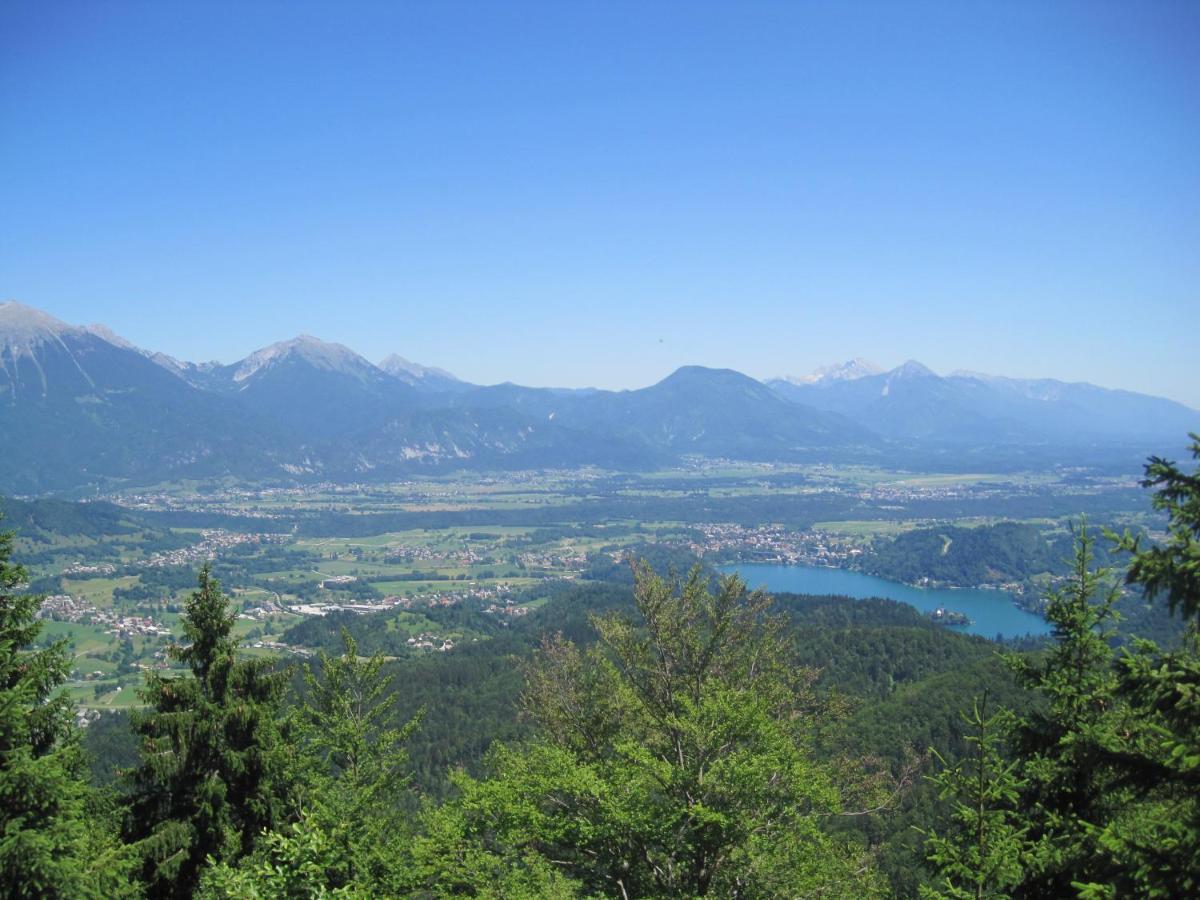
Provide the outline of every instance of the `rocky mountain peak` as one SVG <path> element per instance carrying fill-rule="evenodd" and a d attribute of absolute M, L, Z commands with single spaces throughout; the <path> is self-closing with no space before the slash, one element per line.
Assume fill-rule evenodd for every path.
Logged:
<path fill-rule="evenodd" d="M 848 361 L 819 367 L 810 374 L 802 376 L 784 376 L 777 380 L 797 385 L 824 383 L 842 381 L 848 381 L 880 374 L 884 371 L 881 367 L 861 357 L 856 357 Z"/>

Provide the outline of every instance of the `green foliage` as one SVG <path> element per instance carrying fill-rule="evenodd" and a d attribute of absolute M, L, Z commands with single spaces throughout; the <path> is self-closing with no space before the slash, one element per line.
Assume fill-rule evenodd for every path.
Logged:
<path fill-rule="evenodd" d="M 396 894 L 403 879 L 402 859 L 410 834 L 401 812 L 400 795 L 408 780 L 405 743 L 419 724 L 419 715 L 400 727 L 393 726 L 396 708 L 390 701 L 391 678 L 382 671 L 386 660 L 380 654 L 360 659 L 355 639 L 343 628 L 343 653 L 338 656 L 320 655 L 319 667 L 305 666 L 306 693 L 296 712 L 301 757 L 294 797 L 300 809 L 298 820 L 286 829 L 267 832 L 256 851 L 236 864 L 211 860 L 199 892 L 202 897 L 369 897 Z"/>
<path fill-rule="evenodd" d="M 748 594 L 737 577 L 724 578 L 713 593 L 697 569 L 685 582 L 670 583 L 639 567 L 634 592 L 638 621 L 616 612 L 594 619 L 600 642 L 587 653 L 566 640 L 549 638 L 527 673 L 524 707 L 542 729 L 538 738 L 520 749 L 498 746 L 492 754 L 493 777 L 482 781 L 461 777 L 459 808 L 468 828 L 490 852 L 518 856 L 532 851 L 554 861 L 588 890 L 608 895 L 677 897 L 720 896 L 752 897 L 816 891 L 870 891 L 874 883 L 858 853 L 827 835 L 822 822 L 841 810 L 833 771 L 814 762 L 811 751 L 812 723 L 825 711 L 810 688 L 814 673 L 793 665 L 784 619 L 769 615 L 770 600 L 760 593 Z"/>
<path fill-rule="evenodd" d="M 425 898 L 473 897 L 488 900 L 563 900 L 584 895 L 578 882 L 565 875 L 556 863 L 541 856 L 534 849 L 496 841 L 483 842 L 478 831 L 480 814 L 473 804 L 459 802 L 427 807 L 422 816 L 422 829 L 408 849 L 404 860 L 405 894 Z M 458 781 L 469 792 L 480 784 L 460 775 Z"/>
<path fill-rule="evenodd" d="M 1109 534 L 1117 549 L 1133 554 L 1125 581 L 1151 599 L 1165 594 L 1170 609 L 1192 619 L 1178 646 L 1166 653 L 1150 641 L 1137 640 L 1118 657 L 1111 645 L 1120 590 L 1106 569 L 1093 569 L 1093 537 L 1081 525 L 1072 572 L 1064 586 L 1050 594 L 1046 615 L 1054 627 L 1054 643 L 1042 654 L 1007 658 L 1019 681 L 1033 694 L 1037 704 L 1017 720 L 1012 758 L 1005 763 L 984 735 L 993 725 L 976 712 L 978 778 L 972 795 L 961 763 L 936 776 L 955 801 L 952 816 L 961 826 L 975 822 L 977 842 L 931 837 L 928 845 L 949 896 L 993 896 L 1010 888 L 1023 897 L 1170 897 L 1195 895 L 1200 888 L 1200 650 L 1196 618 L 1200 613 L 1200 479 L 1157 457 L 1148 464 L 1145 486 L 1158 488 L 1153 505 L 1168 515 L 1168 542 L 1144 548 L 1138 536 Z M 1193 453 L 1200 459 L 1200 439 L 1194 435 Z"/>
<path fill-rule="evenodd" d="M 307 665 L 304 676 L 308 691 L 300 711 L 302 739 L 308 755 L 316 762 L 307 793 L 308 814 L 313 826 L 311 833 L 327 835 L 328 842 L 339 851 L 340 883 L 382 885 L 392 880 L 394 857 L 387 849 L 406 832 L 399 798 L 409 779 L 407 772 L 408 756 L 403 746 L 420 723 L 420 713 L 398 728 L 394 723 L 396 707 L 388 702 L 392 678 L 382 672 L 385 661 L 380 653 L 362 660 L 353 636 L 342 630 L 344 652 L 335 658 L 321 653 L 319 672 Z"/>
<path fill-rule="evenodd" d="M 241 865 L 232 866 L 227 863 L 215 863 L 206 869 L 195 895 L 200 900 L 323 900 L 337 898 L 348 900 L 365 900 L 380 894 L 358 883 L 344 881 L 346 863 L 345 848 L 307 817 L 303 817 L 284 831 L 267 833 L 257 853 L 242 860 Z"/>
<path fill-rule="evenodd" d="M 1185 620 L 1200 618 L 1200 470 L 1187 475 L 1174 464 L 1156 455 L 1147 466 L 1143 486 L 1157 488 L 1152 501 L 1155 508 L 1168 514 L 1168 541 L 1162 545 L 1143 547 L 1139 539 L 1127 532 L 1117 539 L 1119 548 L 1134 554 L 1127 573 L 1127 582 L 1141 586 L 1149 598 L 1165 594 L 1172 612 L 1178 610 Z M 1192 434 L 1191 453 L 1200 461 L 1200 435 Z"/>
<path fill-rule="evenodd" d="M 1113 745 L 1111 756 L 1116 770 L 1138 798 L 1137 806 L 1100 829 L 1096 839 L 1125 868 L 1124 884 L 1132 884 L 1144 896 L 1165 897 L 1200 894 L 1200 602 L 1200 471 L 1186 474 L 1173 464 L 1154 456 L 1147 467 L 1146 487 L 1156 487 L 1154 506 L 1168 515 L 1168 542 L 1145 548 L 1128 533 L 1116 539 L 1119 547 L 1133 554 L 1125 580 L 1152 598 L 1165 594 L 1169 607 L 1184 619 L 1188 627 L 1180 644 L 1168 653 L 1149 641 L 1139 641 L 1120 659 L 1118 696 L 1135 710 L 1141 740 Z M 1094 896 L 1111 896 L 1104 884 L 1088 886 Z M 1200 460 L 1200 438 L 1193 433 L 1192 455 Z"/>
<path fill-rule="evenodd" d="M 51 538 L 66 536 L 98 538 L 130 534 L 137 530 L 138 515 L 111 503 L 100 501 L 80 503 L 49 499 L 20 500 L 9 498 L 4 501 L 6 518 L 19 530 L 23 539 L 37 543 L 48 542 Z"/>
<path fill-rule="evenodd" d="M 288 791 L 287 748 L 280 733 L 279 704 L 283 675 L 270 671 L 268 660 L 238 660 L 229 604 L 206 566 L 199 575 L 199 589 L 190 596 L 183 621 L 186 644 L 172 646 L 170 654 L 190 667 L 190 675 L 179 677 L 149 674 L 141 694 L 152 711 L 134 715 L 133 728 L 142 738 L 142 763 L 132 774 L 132 795 L 125 833 L 142 858 L 142 876 L 151 892 L 158 896 L 190 896 L 206 860 L 234 861 L 250 852 L 258 836 L 277 822 Z"/>
<path fill-rule="evenodd" d="M 1016 743 L 1023 778 L 1022 803 L 1026 811 L 1038 810 L 1037 817 L 1031 817 L 1029 835 L 1035 847 L 1024 888 L 1035 896 L 1070 896 L 1079 882 L 1112 879 L 1120 867 L 1098 840 L 1099 827 L 1124 813 L 1131 798 L 1112 767 L 1106 749 L 1137 732 L 1133 711 L 1116 700 L 1117 675 L 1110 641 L 1120 590 L 1106 569 L 1092 569 L 1092 548 L 1095 539 L 1080 526 L 1072 575 L 1063 586 L 1050 592 L 1046 614 L 1054 629 L 1054 643 L 1041 658 L 1009 657 L 1020 682 L 1042 699 L 1043 705 L 1018 723 Z"/>
<path fill-rule="evenodd" d="M 911 583 L 923 578 L 959 585 L 975 585 L 1003 580 L 1021 581 L 1039 573 L 1058 570 L 1059 564 L 1051 547 L 1037 526 L 1008 522 L 973 528 L 946 526 L 904 532 L 893 539 L 876 541 L 862 560 L 862 568 L 875 574 Z"/>
<path fill-rule="evenodd" d="M 987 692 L 962 719 L 969 732 L 966 739 L 971 746 L 969 754 L 952 766 L 937 750 L 932 751 L 942 769 L 929 779 L 939 788 L 939 798 L 951 802 L 952 831 L 942 836 L 932 830 L 926 832 L 927 857 L 939 872 L 938 885 L 921 890 L 922 897 L 961 900 L 1008 897 L 1008 891 L 1022 881 L 1022 858 L 1027 850 L 1026 831 L 1018 806 L 1020 782 L 1016 761 L 1004 758 L 1002 742 L 1011 725 L 1011 714 L 1004 710 L 987 714 Z"/>
<path fill-rule="evenodd" d="M 932 884 L 927 868 L 918 864 L 925 857 L 923 829 L 952 829 L 950 802 L 938 799 L 939 787 L 927 778 L 912 778 L 914 764 L 922 769 L 937 761 L 932 751 L 952 765 L 969 756 L 972 746 L 964 729 L 963 710 L 970 710 L 976 699 L 987 692 L 989 704 L 1022 713 L 1029 711 L 1030 699 L 993 647 L 975 660 L 900 686 L 887 698 L 859 703 L 847 721 L 830 736 L 825 753 L 847 759 L 876 758 L 885 762 L 903 788 L 889 808 L 876 815 L 848 817 L 838 825 L 854 831 L 866 845 L 877 848 L 877 866 L 888 881 L 892 896 L 915 897 L 923 884 Z M 886 655 L 886 643 L 879 648 Z"/>
<path fill-rule="evenodd" d="M 72 729 L 72 708 L 67 698 L 56 690 L 66 678 L 69 664 L 62 641 L 42 650 L 31 650 L 41 626 L 34 616 L 43 598 L 18 593 L 26 577 L 23 568 L 10 562 L 13 534 L 0 532 L 0 893 L 9 898 L 100 897 L 129 892 L 127 859 L 112 839 L 113 832 L 98 811 L 99 801 L 85 785 L 86 767 Z"/>

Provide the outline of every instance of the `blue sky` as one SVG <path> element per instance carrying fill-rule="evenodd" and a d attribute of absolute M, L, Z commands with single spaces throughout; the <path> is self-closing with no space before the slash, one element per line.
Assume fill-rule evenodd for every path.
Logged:
<path fill-rule="evenodd" d="M 74 322 L 102 321 L 134 342 L 184 358 L 229 360 L 302 331 L 345 343 L 375 360 L 392 351 L 477 381 L 622 387 L 646 385 L 685 363 L 733 367 L 762 378 L 860 355 L 890 366 L 915 357 L 932 367 L 1081 380 L 1163 394 L 1200 408 L 1200 52 L 1200 3 L 763 3 L 18 3 L 2 0 L 0 21 L 0 293 Z"/>

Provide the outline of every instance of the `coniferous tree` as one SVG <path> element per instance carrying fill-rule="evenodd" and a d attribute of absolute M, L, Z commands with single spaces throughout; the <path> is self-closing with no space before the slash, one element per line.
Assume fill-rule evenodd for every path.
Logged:
<path fill-rule="evenodd" d="M 319 764 L 309 792 L 309 817 L 329 834 L 344 856 L 347 882 L 382 885 L 388 881 L 388 871 L 396 856 L 387 850 L 406 830 L 399 797 L 409 780 L 406 742 L 420 722 L 420 714 L 401 726 L 394 722 L 395 710 L 390 701 L 392 678 L 383 671 L 385 660 L 381 652 L 361 660 L 355 639 L 343 628 L 343 654 L 334 657 L 321 652 L 319 669 L 306 665 L 305 680 L 308 690 L 300 712 L 304 742 Z"/>
<path fill-rule="evenodd" d="M 1133 534 L 1108 534 L 1118 549 L 1132 554 L 1125 583 L 1151 601 L 1161 596 L 1185 621 L 1185 631 L 1176 649 L 1164 651 L 1150 641 L 1136 640 L 1118 656 L 1111 647 L 1119 591 L 1106 569 L 1092 569 L 1092 537 L 1080 528 L 1073 571 L 1065 586 L 1051 594 L 1046 616 L 1054 626 L 1054 642 L 1046 652 L 1032 657 L 1012 655 L 1007 660 L 1035 697 L 1036 711 L 1017 721 L 1012 774 L 1020 783 L 1020 809 L 1029 843 L 1024 859 L 1025 875 L 1012 893 L 1024 897 L 1115 898 L 1129 896 L 1167 898 L 1200 894 L 1200 575 L 1200 472 L 1187 474 L 1163 458 L 1152 457 L 1143 486 L 1156 488 L 1153 505 L 1168 515 L 1168 541 L 1147 547 Z M 983 867 L 942 844 L 935 847 L 941 874 L 979 878 Z M 1192 454 L 1200 460 L 1200 437 L 1193 435 Z"/>
<path fill-rule="evenodd" d="M 408 779 L 405 743 L 420 722 L 419 715 L 400 727 L 393 722 L 394 707 L 390 700 L 391 678 L 382 671 L 386 660 L 381 653 L 360 659 L 355 639 L 342 628 L 343 653 L 333 657 L 321 651 L 318 667 L 305 666 L 304 678 L 307 690 L 295 712 L 299 720 L 295 731 L 303 750 L 295 793 L 299 809 L 298 820 L 285 829 L 269 833 L 257 852 L 237 865 L 219 864 L 205 874 L 201 894 L 210 897 L 323 895 L 364 897 L 394 894 L 405 839 L 411 837 L 399 803 Z"/>
<path fill-rule="evenodd" d="M 1129 799 L 1104 750 L 1119 736 L 1133 734 L 1134 723 L 1131 710 L 1117 699 L 1117 677 L 1112 638 L 1121 591 L 1108 569 L 1093 567 L 1092 548 L 1096 539 L 1083 523 L 1076 531 L 1076 552 L 1070 576 L 1062 586 L 1050 592 L 1045 614 L 1053 627 L 1053 643 L 1042 656 L 1013 655 L 1008 658 L 1021 683 L 1036 694 L 1040 707 L 1019 722 L 1014 736 L 1023 778 L 1022 805 L 1029 815 L 1029 833 L 1033 846 L 1022 890 L 1026 896 L 1071 897 L 1081 882 L 1110 878 L 1119 866 L 1098 838 L 1100 827 L 1120 812 Z"/>
<path fill-rule="evenodd" d="M 1028 850 L 1027 829 L 1017 806 L 1021 784 L 1017 761 L 1006 757 L 1003 743 L 1012 726 L 1012 714 L 1004 709 L 988 714 L 986 692 L 963 719 L 968 731 L 969 754 L 952 766 L 935 750 L 931 751 L 943 768 L 930 779 L 939 786 L 939 797 L 952 803 L 950 830 L 940 836 L 935 830 L 925 831 L 927 856 L 940 875 L 934 887 L 922 887 L 922 898 L 960 900 L 1009 897 L 1011 889 L 1022 881 L 1023 859 Z"/>
<path fill-rule="evenodd" d="M 1151 458 L 1142 486 L 1156 488 L 1153 505 L 1168 516 L 1168 541 L 1146 548 L 1133 534 L 1114 535 L 1118 548 L 1133 554 L 1125 580 L 1151 600 L 1162 597 L 1186 624 L 1178 647 L 1166 652 L 1150 641 L 1139 641 L 1120 659 L 1118 695 L 1134 709 L 1140 740 L 1132 741 L 1124 735 L 1107 746 L 1110 761 L 1137 800 L 1124 814 L 1105 824 L 1097 838 L 1122 865 L 1121 879 L 1087 884 L 1089 895 L 1100 897 L 1134 894 L 1151 898 L 1200 895 L 1200 618 L 1200 469 L 1188 475 L 1162 457 Z M 1192 434 L 1192 457 L 1200 461 L 1200 436 Z"/>
<path fill-rule="evenodd" d="M 198 589 L 189 598 L 183 620 L 185 644 L 171 646 L 170 655 L 191 669 L 184 677 L 150 673 L 140 694 L 151 709 L 133 718 L 133 729 L 141 738 L 141 765 L 132 774 L 132 797 L 126 825 L 127 836 L 141 855 L 143 878 L 152 896 L 190 897 L 207 860 L 230 863 L 249 853 L 260 835 L 279 821 L 289 782 L 288 758 L 281 738 L 279 701 L 285 677 L 267 660 L 238 660 L 229 604 L 206 565 L 200 572 Z"/>
<path fill-rule="evenodd" d="M 0 532 L 0 895 L 16 898 L 74 897 L 102 897 L 129 892 L 128 864 L 106 831 L 102 817 L 93 816 L 91 792 L 86 783 L 86 766 L 74 735 L 72 706 L 65 695 L 55 692 L 70 672 L 64 641 L 42 649 L 32 649 L 42 627 L 34 616 L 43 598 L 17 593 L 26 577 L 23 568 L 10 562 L 13 534 Z"/>

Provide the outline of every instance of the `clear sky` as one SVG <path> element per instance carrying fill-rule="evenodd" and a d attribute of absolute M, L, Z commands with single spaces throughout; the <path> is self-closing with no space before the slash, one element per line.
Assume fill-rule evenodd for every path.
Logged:
<path fill-rule="evenodd" d="M 942 372 L 958 368 L 1085 381 L 1152 392 L 1200 405 L 1200 2 L 751 3 L 362 3 L 0 2 L 0 298 L 17 299 L 75 323 L 101 321 L 137 344 L 189 359 L 234 360 L 263 345 L 304 332 L 344 343 L 375 360 L 392 351 L 476 381 L 614 387 L 647 385 L 684 363 L 732 367 L 763 378 L 860 355 L 890 366 L 913 357 Z"/>

